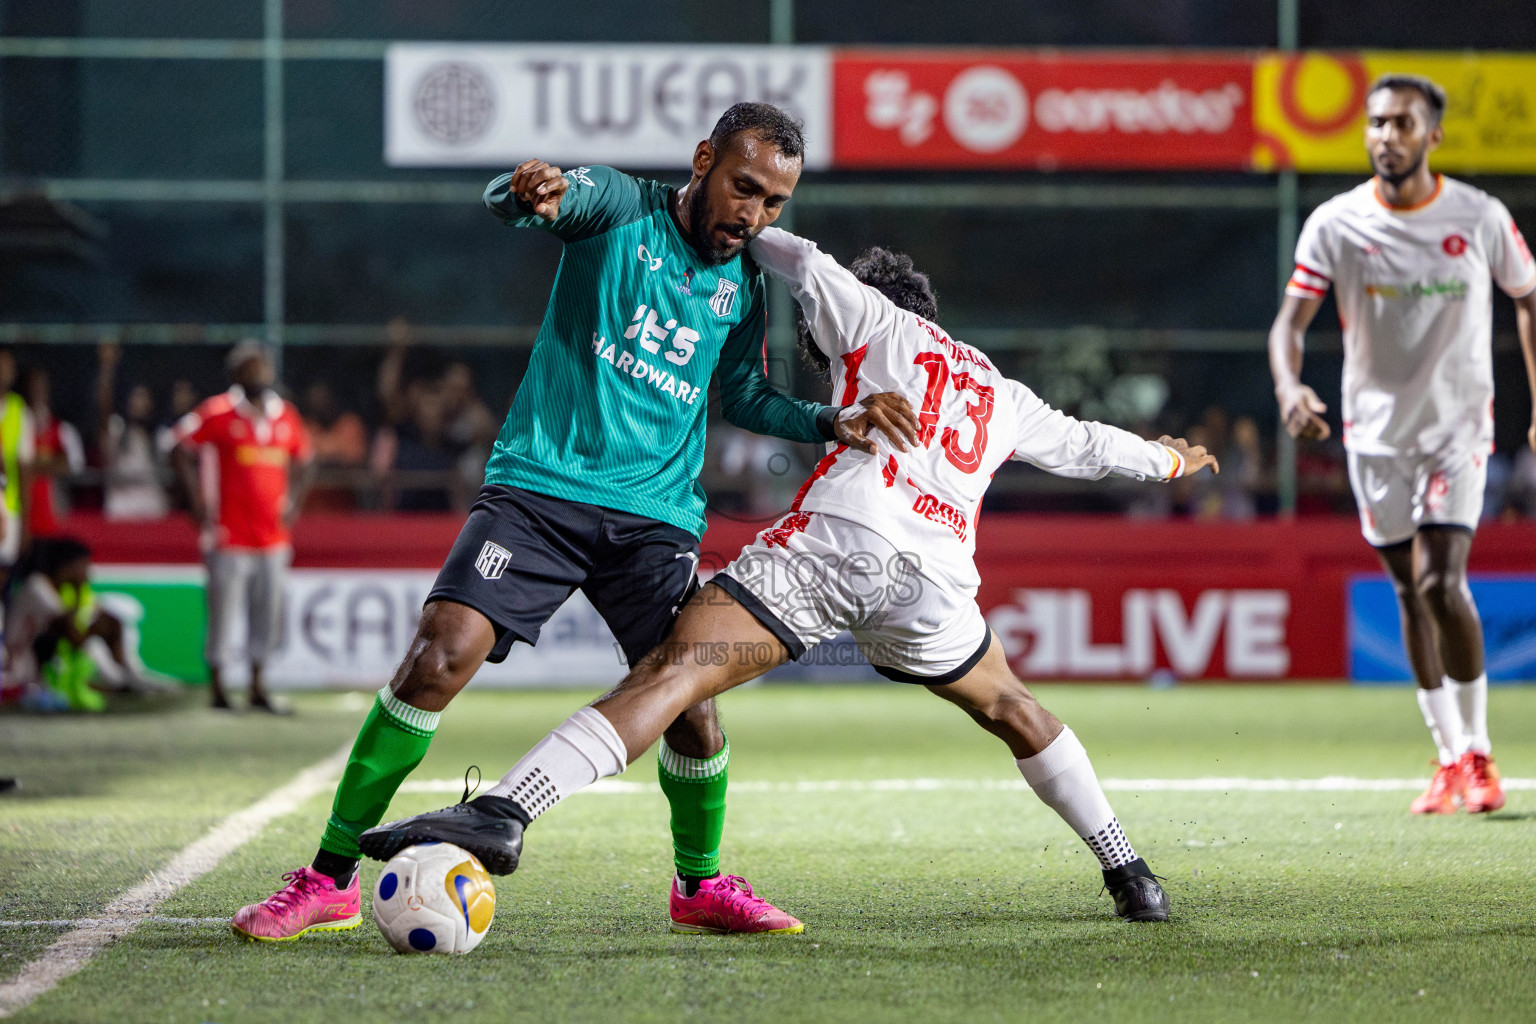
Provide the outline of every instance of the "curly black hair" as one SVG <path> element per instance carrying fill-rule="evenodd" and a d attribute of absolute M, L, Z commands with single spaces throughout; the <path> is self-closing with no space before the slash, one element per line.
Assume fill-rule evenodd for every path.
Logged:
<path fill-rule="evenodd" d="M 773 146 L 785 156 L 796 159 L 803 159 L 805 146 L 801 123 L 787 112 L 771 104 L 756 102 L 742 102 L 733 105 L 722 114 L 712 131 L 708 141 L 719 150 L 727 149 L 736 136 L 744 134 Z"/>
<path fill-rule="evenodd" d="M 878 290 L 898 306 L 931 321 L 937 319 L 937 296 L 927 275 L 915 269 L 911 256 L 904 254 L 873 245 L 853 260 L 847 267 L 859 281 Z M 815 343 L 803 311 L 797 309 L 797 336 L 802 355 L 820 374 L 827 375 L 830 361 Z"/>

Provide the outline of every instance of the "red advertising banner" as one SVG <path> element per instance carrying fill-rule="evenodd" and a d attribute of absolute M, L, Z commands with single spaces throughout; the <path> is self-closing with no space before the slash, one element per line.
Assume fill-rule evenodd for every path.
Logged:
<path fill-rule="evenodd" d="M 1015 52 L 948 52 L 848 50 L 834 53 L 833 81 L 834 165 L 846 168 L 892 167 L 1054 169 L 1077 168 L 1128 169 L 1248 167 L 1254 140 L 1252 105 L 1253 55 Z"/>

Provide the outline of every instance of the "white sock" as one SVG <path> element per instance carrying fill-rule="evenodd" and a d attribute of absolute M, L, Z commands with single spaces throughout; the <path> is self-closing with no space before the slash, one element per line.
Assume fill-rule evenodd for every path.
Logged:
<path fill-rule="evenodd" d="M 1123 866 L 1137 859 L 1137 855 L 1122 830 L 1101 788 L 1084 747 L 1069 727 L 1064 727 L 1061 733 L 1042 751 L 1028 758 L 1015 760 L 1020 772 L 1039 798 L 1056 812 L 1093 851 L 1105 870 Z"/>
<path fill-rule="evenodd" d="M 596 709 L 588 707 L 579 710 L 537 744 L 497 783 L 488 789 L 487 794 L 514 799 L 535 819 L 566 797 L 602 778 L 619 775 L 627 767 L 627 752 L 623 742 L 609 721 Z"/>
<path fill-rule="evenodd" d="M 1418 702 L 1426 724 L 1436 745 L 1439 762 L 1444 767 L 1455 763 L 1461 741 L 1461 715 L 1450 689 L 1443 685 L 1432 690 L 1421 688 L 1417 689 Z"/>
<path fill-rule="evenodd" d="M 1491 752 L 1487 723 L 1487 676 L 1486 672 L 1474 680 L 1467 682 L 1456 681 L 1447 676 L 1443 679 L 1443 688 L 1451 691 L 1460 714 L 1462 735 L 1459 753 L 1464 753 L 1469 750 L 1487 755 Z"/>

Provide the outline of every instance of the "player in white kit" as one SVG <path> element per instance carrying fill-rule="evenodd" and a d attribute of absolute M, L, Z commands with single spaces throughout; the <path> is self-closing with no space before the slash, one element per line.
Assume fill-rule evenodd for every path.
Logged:
<path fill-rule="evenodd" d="M 1375 82 L 1367 96 L 1366 146 L 1377 176 L 1322 205 L 1308 218 L 1297 242 L 1296 267 L 1268 342 L 1281 415 L 1291 436 L 1314 440 L 1329 436 L 1324 403 L 1299 379 L 1305 331 L 1331 286 L 1344 330 L 1343 439 L 1364 537 L 1374 546 L 1393 581 L 1422 713 L 1437 748 L 1438 767 L 1432 783 L 1411 805 L 1413 813 L 1487 812 L 1503 806 L 1504 798 L 1490 754 L 1482 630 L 1466 577 L 1467 558 L 1483 502 L 1487 463 L 1493 445 L 1492 286 L 1495 282 L 1517 305 L 1519 335 L 1536 397 L 1536 262 L 1504 204 L 1474 187 L 1429 171 L 1428 156 L 1441 142 L 1445 95 L 1438 85 L 1416 76 L 1388 75 Z M 1536 448 L 1536 422 L 1527 439 Z"/>
<path fill-rule="evenodd" d="M 1131 921 L 1166 921 L 1169 900 L 1121 829 L 1076 735 L 1040 705 L 1010 669 L 975 600 L 979 577 L 973 560 L 977 509 L 995 470 L 1009 458 L 1025 461 L 1060 475 L 1096 479 L 1111 473 L 1164 481 L 1216 464 L 1204 449 L 1165 436 L 1157 443 L 1105 424 L 1078 421 L 1046 405 L 1024 385 L 1001 374 L 982 351 L 950 338 L 933 320 L 937 307 L 926 277 L 913 270 L 910 259 L 875 248 L 845 269 L 807 240 L 768 227 L 751 244 L 751 254 L 766 273 L 787 283 L 804 311 L 800 341 L 833 376 L 834 403 L 849 407 L 878 392 L 898 392 L 916 408 L 918 446 L 909 450 L 890 427 L 870 454 L 833 444 L 800 490 L 788 515 L 764 532 L 686 606 L 668 638 L 610 694 L 570 718 L 525 756 L 485 797 L 374 830 L 391 842 L 364 852 L 383 858 L 408 844 L 451 835 L 462 846 L 480 814 L 527 822 L 597 778 L 618 774 L 654 743 L 682 707 L 750 680 L 848 628 L 878 673 L 898 681 L 921 684 L 960 707 L 1007 744 L 1030 787 L 1069 824 L 1097 856 L 1117 914 Z"/>

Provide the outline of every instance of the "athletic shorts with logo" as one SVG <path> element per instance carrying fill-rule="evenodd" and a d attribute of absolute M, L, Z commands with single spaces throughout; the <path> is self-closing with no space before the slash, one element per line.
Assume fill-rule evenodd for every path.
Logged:
<path fill-rule="evenodd" d="M 495 626 L 496 643 L 487 659 L 494 664 L 504 660 L 514 642 L 536 643 L 544 623 L 579 588 L 613 633 L 631 666 L 665 638 L 679 610 L 697 587 L 698 541 L 691 533 L 668 523 L 603 507 L 560 499 L 509 486 L 485 485 L 426 599 L 455 601 L 481 611 Z"/>
<path fill-rule="evenodd" d="M 798 659 L 806 650 L 848 629 L 876 672 L 895 681 L 932 685 L 953 683 L 978 664 L 990 644 L 990 632 L 972 593 L 931 579 L 921 573 L 921 552 L 902 552 L 882 535 L 849 520 L 821 513 L 795 512 L 763 532 L 712 580 L 751 612 Z"/>
<path fill-rule="evenodd" d="M 1374 547 L 1388 546 L 1408 541 L 1421 526 L 1458 526 L 1474 531 L 1482 511 L 1487 472 L 1487 455 L 1452 446 L 1433 453 L 1410 455 L 1348 453 L 1348 471 L 1359 511 L 1363 536 Z"/>

